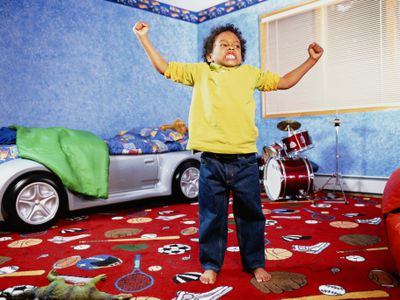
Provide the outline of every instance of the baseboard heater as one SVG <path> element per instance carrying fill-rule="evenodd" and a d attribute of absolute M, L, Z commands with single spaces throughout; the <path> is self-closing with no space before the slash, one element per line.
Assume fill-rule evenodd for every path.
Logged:
<path fill-rule="evenodd" d="M 389 177 L 375 177 L 363 176 L 341 175 L 342 183 L 344 191 L 351 192 L 365 193 L 372 194 L 383 194 L 384 188 L 387 181 Z M 319 190 L 323 187 L 324 190 L 341 190 L 340 186 L 337 181 L 336 176 L 331 174 L 322 174 L 316 173 L 314 178 L 314 182 L 315 190 Z"/>

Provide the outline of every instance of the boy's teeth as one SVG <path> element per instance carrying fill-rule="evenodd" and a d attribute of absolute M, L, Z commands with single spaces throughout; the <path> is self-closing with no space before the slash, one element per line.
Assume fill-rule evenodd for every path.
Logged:
<path fill-rule="evenodd" d="M 236 57 L 232 54 L 230 54 L 225 57 L 228 59 L 235 59 Z"/>

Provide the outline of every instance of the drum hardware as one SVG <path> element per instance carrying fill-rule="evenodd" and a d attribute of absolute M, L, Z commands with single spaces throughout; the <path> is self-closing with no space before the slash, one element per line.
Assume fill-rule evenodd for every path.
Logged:
<path fill-rule="evenodd" d="M 330 182 L 332 178 L 335 178 L 335 185 L 340 187 L 343 197 L 344 201 L 344 205 L 349 203 L 344 192 L 343 185 L 343 179 L 341 174 L 339 170 L 339 161 L 340 157 L 339 150 L 339 129 L 341 124 L 341 120 L 336 116 L 336 118 L 331 122 L 334 124 L 336 135 L 335 144 L 336 148 L 335 152 L 336 166 L 335 173 L 331 175 L 324 185 L 321 187 L 319 191 L 322 191 L 326 185 Z"/>

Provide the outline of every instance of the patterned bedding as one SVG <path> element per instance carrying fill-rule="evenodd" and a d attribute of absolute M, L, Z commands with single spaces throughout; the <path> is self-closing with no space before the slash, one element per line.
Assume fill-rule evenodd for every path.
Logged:
<path fill-rule="evenodd" d="M 104 139 L 108 146 L 110 155 L 135 155 L 155 153 L 160 153 L 186 150 L 188 139 L 188 133 L 182 134 L 174 130 L 166 129 L 168 130 L 161 130 L 155 126 L 151 128 L 133 128 L 127 131 L 123 131 L 111 138 Z M 9 160 L 19 158 L 17 146 L 13 143 L 6 144 L 0 143 L 0 164 Z"/>
<path fill-rule="evenodd" d="M 16 146 L 17 145 L 0 145 L 0 163 L 1 163 L 18 158 L 19 158 L 18 154 L 18 150 Z"/>
<path fill-rule="evenodd" d="M 160 153 L 186 150 L 188 138 L 188 133 L 182 134 L 174 130 L 166 129 L 168 130 L 161 130 L 158 128 L 134 128 L 128 131 L 124 131 L 111 138 L 105 140 L 109 147 L 110 154 L 139 154 Z"/>

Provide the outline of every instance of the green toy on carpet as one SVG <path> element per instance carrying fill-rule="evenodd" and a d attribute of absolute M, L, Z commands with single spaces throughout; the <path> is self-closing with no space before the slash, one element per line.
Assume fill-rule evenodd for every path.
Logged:
<path fill-rule="evenodd" d="M 57 272 L 53 269 L 48 274 L 47 278 L 50 282 L 49 285 L 38 288 L 36 287 L 25 290 L 22 294 L 14 295 L 8 294 L 5 289 L 0 296 L 7 297 L 4 299 L 38 299 L 67 300 L 118 300 L 129 299 L 133 296 L 130 294 L 123 294 L 113 295 L 100 291 L 96 288 L 96 284 L 101 280 L 106 280 L 106 275 L 102 274 L 95 277 L 82 285 L 72 285 L 66 283 L 63 277 L 57 275 Z"/>

